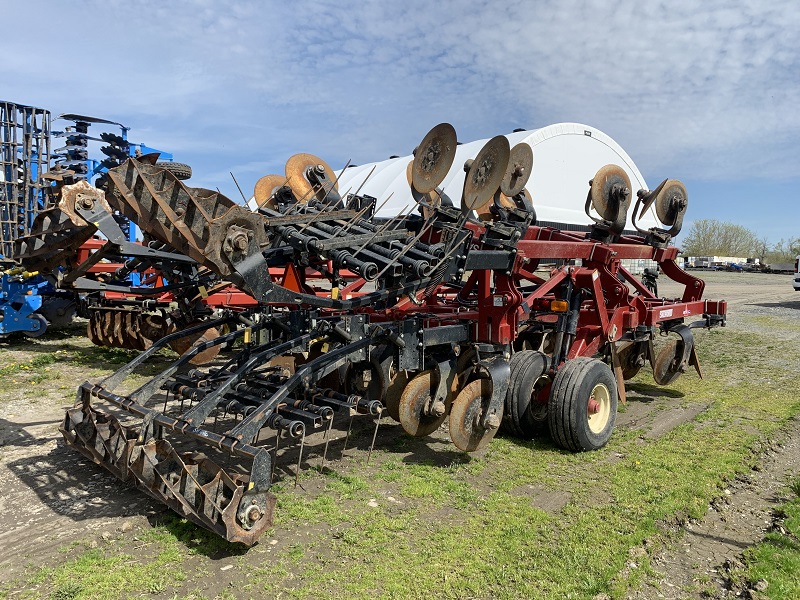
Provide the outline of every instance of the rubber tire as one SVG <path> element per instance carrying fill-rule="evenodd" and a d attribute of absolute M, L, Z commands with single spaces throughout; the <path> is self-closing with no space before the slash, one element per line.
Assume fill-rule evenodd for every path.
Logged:
<path fill-rule="evenodd" d="M 503 424 L 506 431 L 512 435 L 524 439 L 531 439 L 541 436 L 546 430 L 548 425 L 547 418 L 537 420 L 531 407 L 534 386 L 539 378 L 545 373 L 548 365 L 548 359 L 546 355 L 538 351 L 527 350 L 515 353 L 510 362 L 511 374 L 505 400 L 505 407 Z"/>
<path fill-rule="evenodd" d="M 172 173 L 179 180 L 189 180 L 192 176 L 192 169 L 190 165 L 183 163 L 168 161 L 158 161 L 156 165 L 158 167 L 166 170 Z"/>
<path fill-rule="evenodd" d="M 548 421 L 552 439 L 559 447 L 576 452 L 594 450 L 603 447 L 611 437 L 615 421 L 618 401 L 616 381 L 612 371 L 604 362 L 593 358 L 580 357 L 567 361 L 557 372 L 552 386 L 548 409 Z M 604 429 L 598 433 L 591 432 L 588 422 L 588 404 L 591 393 L 597 384 L 604 384 L 608 391 L 610 402 L 610 415 Z"/>
<path fill-rule="evenodd" d="M 35 331 L 27 330 L 23 330 L 22 333 L 26 336 L 30 338 L 37 338 L 41 336 L 47 331 L 48 323 L 44 316 L 40 314 L 36 313 L 32 313 L 28 318 L 32 321 L 36 321 L 39 325 L 39 329 Z"/>

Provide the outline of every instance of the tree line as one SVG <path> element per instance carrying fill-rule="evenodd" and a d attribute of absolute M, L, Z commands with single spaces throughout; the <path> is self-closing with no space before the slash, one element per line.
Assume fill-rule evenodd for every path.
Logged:
<path fill-rule="evenodd" d="M 800 252 L 800 237 L 786 239 L 770 244 L 766 237 L 760 237 L 754 232 L 741 225 L 710 219 L 702 219 L 693 222 L 688 232 L 678 244 L 684 256 L 730 256 L 759 258 L 761 263 L 769 264 L 787 262 L 792 262 Z"/>

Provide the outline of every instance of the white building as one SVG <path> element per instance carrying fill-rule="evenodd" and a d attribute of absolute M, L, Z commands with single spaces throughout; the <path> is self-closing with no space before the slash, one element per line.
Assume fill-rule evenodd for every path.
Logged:
<path fill-rule="evenodd" d="M 596 128 L 576 123 L 561 123 L 534 130 L 517 131 L 506 135 L 512 147 L 521 142 L 527 142 L 533 148 L 534 158 L 533 172 L 527 186 L 532 196 L 539 224 L 559 227 L 565 229 L 582 229 L 591 223 L 584 213 L 584 206 L 589 188 L 588 184 L 599 168 L 607 164 L 615 164 L 625 169 L 631 181 L 632 199 L 627 228 L 633 229 L 630 218 L 638 190 L 648 186 L 631 158 L 614 140 Z M 388 217 L 394 216 L 408 206 L 413 210 L 413 201 L 405 170 L 413 155 L 351 167 L 339 173 L 339 192 L 356 191 L 378 198 L 378 206 L 391 195 L 389 202 L 379 211 L 379 216 Z M 484 139 L 459 145 L 454 162 L 442 186 L 455 205 L 459 205 L 465 174 L 463 167 L 465 160 L 475 157 L 488 140 Z M 647 228 L 658 224 L 652 208 L 640 222 L 640 226 Z"/>

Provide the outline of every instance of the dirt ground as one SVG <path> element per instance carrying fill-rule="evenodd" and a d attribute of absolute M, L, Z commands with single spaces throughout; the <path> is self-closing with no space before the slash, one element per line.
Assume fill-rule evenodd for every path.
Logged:
<path fill-rule="evenodd" d="M 88 343 L 79 325 L 65 332 L 49 332 L 38 340 L 14 339 L 0 343 L 0 370 L 49 352 L 63 357 L 45 368 L 45 376 L 35 384 L 21 371 L 18 379 L 6 374 L 0 392 L 0 581 L 16 580 L 33 565 L 58 563 L 63 548 L 76 540 L 90 538 L 101 540 L 124 535 L 127 531 L 150 527 L 166 509 L 135 489 L 119 484 L 113 477 L 64 446 L 57 428 L 65 406 L 70 405 L 80 382 L 98 378 L 118 367 Z M 735 560 L 744 547 L 759 540 L 771 522 L 771 510 L 782 500 L 780 490 L 789 474 L 796 473 L 800 464 L 800 423 L 795 420 L 766 450 L 758 468 L 751 475 L 731 482 L 724 496 L 700 522 L 688 522 L 677 546 L 656 557 L 656 568 L 664 572 L 661 585 L 635 591 L 629 598 L 685 598 L 686 584 L 707 574 L 722 597 L 726 594 L 724 566 Z M 725 273 L 702 273 L 707 283 L 705 297 L 729 301 L 729 328 L 754 327 L 737 321 L 737 314 L 770 315 L 800 323 L 800 293 L 793 292 L 789 276 Z M 689 403 L 681 408 L 669 408 L 655 419 L 652 405 L 631 402 L 630 409 L 618 416 L 618 428 L 649 424 L 648 436 L 657 437 L 704 411 L 704 405 Z M 569 498 L 534 489 L 528 491 L 535 503 L 547 511 L 557 511 Z M 440 429 L 427 446 L 432 451 L 452 452 L 447 435 Z M 660 280 L 660 295 L 670 297 L 677 288 Z M 227 568 L 225 560 L 213 562 L 212 580 L 217 569 Z M 216 588 L 209 581 L 205 594 L 213 596 Z M 396 426 L 383 435 L 399 436 Z"/>
<path fill-rule="evenodd" d="M 713 502 L 703 520 L 684 524 L 685 534 L 677 547 L 664 552 L 656 558 L 655 566 L 662 574 L 660 584 L 636 591 L 628 597 L 633 600 L 656 598 L 672 599 L 715 597 L 719 598 L 740 597 L 748 591 L 732 588 L 726 574 L 730 569 L 740 564 L 739 557 L 745 548 L 760 541 L 773 524 L 773 510 L 789 499 L 785 487 L 787 479 L 800 473 L 800 420 L 794 418 L 764 449 L 763 456 L 751 474 L 736 478 L 724 491 L 724 495 Z M 794 325 L 800 324 L 800 294 L 792 289 L 791 279 L 784 275 L 770 275 L 695 271 L 707 284 L 705 297 L 728 300 L 729 306 L 729 327 L 741 330 L 754 325 L 737 319 L 737 314 L 776 317 Z M 685 591 L 699 581 L 708 581 L 709 585 L 691 595 Z M 668 284 L 660 286 L 659 294 L 669 296 L 674 286 Z M 790 329 L 784 335 L 800 341 L 800 335 Z"/>

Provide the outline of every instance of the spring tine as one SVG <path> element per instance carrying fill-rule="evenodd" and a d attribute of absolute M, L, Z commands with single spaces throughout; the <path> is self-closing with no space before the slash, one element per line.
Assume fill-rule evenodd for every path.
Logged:
<path fill-rule="evenodd" d="M 378 165 L 374 165 L 370 171 L 365 179 L 357 189 L 354 195 L 358 196 L 358 194 L 374 172 L 377 166 Z"/>
<path fill-rule="evenodd" d="M 277 462 L 279 446 L 280 434 L 280 428 L 276 432 L 276 439 L 275 444 L 274 457 L 272 463 L 271 475 L 270 480 L 272 483 L 274 480 L 275 466 Z"/>
<path fill-rule="evenodd" d="M 166 414 L 168 399 L 169 399 L 169 388 L 166 392 L 165 396 L 164 407 L 162 411 L 162 413 L 164 413 Z"/>
<path fill-rule="evenodd" d="M 330 440 L 330 434 L 332 427 L 334 418 L 329 421 L 328 427 L 326 430 L 324 436 L 325 441 L 320 468 L 320 472 L 324 471 L 325 462 L 326 460 L 326 456 Z"/>
<path fill-rule="evenodd" d="M 297 465 L 296 469 L 295 478 L 295 487 L 298 487 L 299 476 L 301 465 L 306 435 L 306 431 L 304 426 L 303 431 L 301 439 Z"/>
<path fill-rule="evenodd" d="M 369 204 L 360 211 L 348 222 L 344 225 L 342 229 L 338 232 L 337 236 L 341 236 L 345 234 L 366 212 L 369 208 Z"/>
<path fill-rule="evenodd" d="M 376 423 L 371 444 L 369 449 L 368 454 L 366 461 L 366 465 L 368 465 L 370 460 L 371 456 L 375 443 L 383 411 L 383 409 L 381 409 L 376 419 Z"/>
<path fill-rule="evenodd" d="M 397 263 L 398 259 L 405 255 L 413 246 L 433 225 L 434 221 L 430 220 L 428 224 L 421 229 L 420 233 L 415 236 L 399 253 L 377 276 L 376 279 L 380 278 L 388 269 Z"/>
<path fill-rule="evenodd" d="M 388 197 L 375 209 L 374 214 L 377 214 L 389 201 L 393 196 L 395 192 L 391 192 Z"/>
<path fill-rule="evenodd" d="M 342 452 L 343 455 L 345 451 L 346 451 L 352 427 L 353 419 L 353 415 L 351 415 L 344 445 Z"/>
<path fill-rule="evenodd" d="M 303 232 L 307 228 L 313 223 L 322 217 L 322 216 L 328 214 L 326 209 L 332 206 L 332 201 L 328 201 L 330 202 L 324 203 L 325 207 L 317 212 L 308 222 L 300 227 L 299 232 Z M 349 194 L 349 188 L 348 191 Z"/>
<path fill-rule="evenodd" d="M 379 235 L 388 229 L 389 225 L 391 225 L 395 220 L 400 218 L 408 207 L 408 204 L 406 204 L 401 212 L 397 215 L 388 221 L 383 225 L 381 227 L 377 228 L 373 235 L 361 246 L 353 253 L 354 257 L 364 249 L 368 245 Z M 388 199 L 382 204 L 384 204 L 388 201 L 392 194 L 391 193 Z M 380 208 L 375 210 L 376 214 Z"/>
<path fill-rule="evenodd" d="M 232 172 L 233 171 L 229 171 L 230 174 L 245 204 L 247 204 L 247 199 L 246 199 L 241 187 Z"/>

